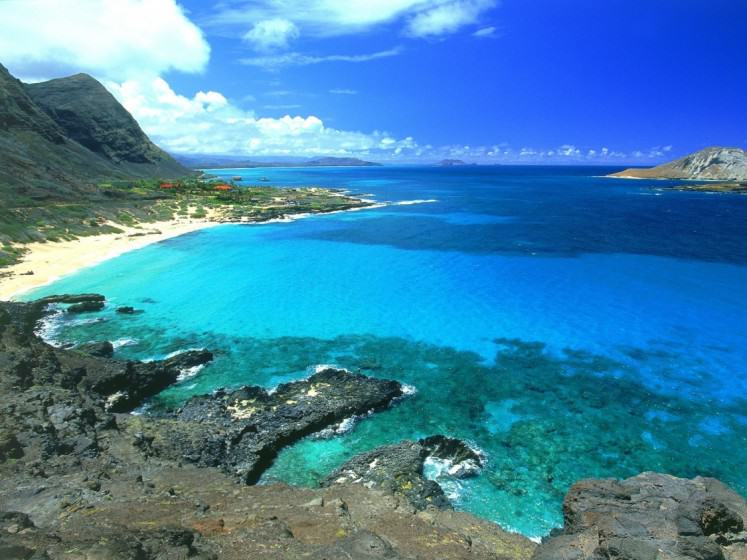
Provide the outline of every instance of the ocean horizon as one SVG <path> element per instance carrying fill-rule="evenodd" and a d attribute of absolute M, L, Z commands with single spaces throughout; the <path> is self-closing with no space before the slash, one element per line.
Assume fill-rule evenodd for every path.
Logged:
<path fill-rule="evenodd" d="M 223 225 L 160 242 L 87 268 L 24 296 L 24 300 L 55 293 L 101 292 L 109 307 L 93 319 L 58 315 L 45 325 L 45 337 L 61 344 L 111 339 L 119 359 L 157 359 L 188 348 L 207 347 L 217 355 L 213 363 L 189 373 L 148 403 L 143 411 L 178 405 L 193 395 L 248 384 L 268 387 L 307 376 L 323 363 L 407 384 L 413 393 L 386 411 L 346 422 L 343 430 L 306 439 L 284 450 L 261 480 L 312 486 L 351 456 L 379 445 L 441 433 L 463 439 L 484 454 L 487 463 L 478 477 L 463 480 L 451 477 L 446 464 L 428 463 L 426 475 L 438 481 L 456 506 L 535 539 L 562 525 L 561 502 L 570 485 L 582 478 L 628 477 L 650 469 L 684 477 L 714 476 L 747 496 L 747 399 L 747 197 L 666 189 L 681 182 L 642 179 L 633 181 L 602 177 L 620 168 L 565 166 L 462 166 L 456 167 L 388 166 L 383 167 L 212 169 L 208 172 L 228 179 L 240 174 L 242 185 L 337 187 L 385 205 L 377 208 L 310 217 L 286 223 Z M 114 313 L 123 304 L 144 311 L 131 316 Z"/>

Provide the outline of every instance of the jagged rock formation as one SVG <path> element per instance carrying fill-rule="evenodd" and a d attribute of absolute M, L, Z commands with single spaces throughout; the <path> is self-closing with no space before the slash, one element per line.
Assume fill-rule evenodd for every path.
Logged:
<path fill-rule="evenodd" d="M 93 184 L 101 180 L 121 178 L 170 176 L 183 176 L 191 172 L 151 142 L 132 117 L 99 82 L 84 74 L 35 84 L 22 84 L 0 64 L 0 195 L 9 200 L 26 197 L 37 200 L 89 196 L 94 193 Z"/>
<path fill-rule="evenodd" d="M 144 423 L 135 418 L 128 428 L 140 434 L 141 445 L 147 453 L 204 466 L 218 467 L 250 484 L 257 482 L 262 473 L 269 467 L 280 449 L 297 441 L 306 436 L 338 424 L 347 418 L 383 409 L 403 395 L 401 386 L 398 382 L 370 378 L 341 370 L 327 369 L 303 380 L 280 385 L 271 393 L 259 387 L 246 386 L 231 392 L 220 390 L 213 394 L 192 398 L 180 409 L 162 419 L 150 419 Z"/>
<path fill-rule="evenodd" d="M 368 488 L 375 488 L 405 499 L 418 510 L 424 510 L 430 507 L 441 509 L 448 509 L 452 506 L 438 483 L 424 477 L 424 465 L 429 458 L 446 462 L 451 466 L 450 471 L 454 476 L 463 477 L 477 474 L 482 464 L 480 456 L 465 443 L 460 440 L 439 435 L 422 439 L 416 442 L 404 441 L 397 444 L 380 447 L 368 452 L 357 455 L 342 465 L 321 482 L 322 488 L 342 484 L 360 484 Z"/>
<path fill-rule="evenodd" d="M 629 178 L 684 179 L 700 180 L 747 181 L 747 152 L 739 148 L 710 147 L 687 156 L 678 160 L 651 168 L 632 168 L 619 172 L 611 174 L 610 177 Z"/>
<path fill-rule="evenodd" d="M 638 476 L 621 481 L 613 480 L 585 480 L 574 485 L 564 500 L 564 527 L 562 531 L 545 540 L 535 553 L 534 560 L 580 559 L 681 560 L 739 560 L 747 558 L 747 534 L 744 530 L 747 517 L 747 502 L 716 479 L 698 477 L 690 480 L 657 473 L 644 473 Z"/>

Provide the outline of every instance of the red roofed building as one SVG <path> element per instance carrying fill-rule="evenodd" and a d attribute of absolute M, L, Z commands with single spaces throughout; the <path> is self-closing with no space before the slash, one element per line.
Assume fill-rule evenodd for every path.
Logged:
<path fill-rule="evenodd" d="M 222 184 L 215 186 L 215 190 L 222 191 L 229 191 L 233 189 L 230 185 Z"/>
<path fill-rule="evenodd" d="M 176 188 L 178 185 L 174 183 L 163 182 L 165 183 L 160 183 L 160 188 L 163 189 L 167 189 Z"/>

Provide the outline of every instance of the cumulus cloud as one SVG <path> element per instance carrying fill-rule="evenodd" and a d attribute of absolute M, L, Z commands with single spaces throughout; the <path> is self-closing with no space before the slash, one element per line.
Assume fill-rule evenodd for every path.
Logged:
<path fill-rule="evenodd" d="M 341 54 L 335 54 L 319 56 L 309 55 L 297 52 L 292 52 L 275 55 L 242 58 L 238 61 L 242 64 L 259 67 L 269 70 L 277 70 L 284 67 L 293 66 L 303 66 L 331 62 L 339 62 L 358 63 L 396 56 L 401 53 L 402 49 L 398 47 L 391 49 L 369 53 L 353 55 Z"/>
<path fill-rule="evenodd" d="M 155 75 L 171 70 L 198 72 L 204 69 L 209 59 L 210 49 L 200 29 L 189 20 L 175 0 L 2 0 L 0 4 L 0 51 L 3 61 L 13 73 L 22 78 L 49 78 L 84 71 L 100 77 L 122 80 L 145 74 Z"/>
<path fill-rule="evenodd" d="M 317 37 L 326 37 L 350 34 L 389 24 L 399 24 L 406 35 L 417 37 L 428 37 L 452 33 L 467 25 L 476 23 L 483 14 L 498 5 L 498 0 L 309 0 L 305 2 L 292 3 L 285 0 L 235 0 L 222 3 L 220 10 L 206 21 L 210 26 L 247 26 L 263 20 L 279 18 L 291 21 L 305 34 Z"/>
<path fill-rule="evenodd" d="M 597 164 L 618 165 L 639 163 L 650 164 L 661 162 L 663 149 L 657 147 L 633 150 L 629 152 L 611 149 L 607 147 L 580 147 L 570 144 L 549 148 L 539 148 L 528 146 L 517 148 L 512 147 L 506 143 L 484 146 L 456 145 L 434 147 L 430 145 L 421 145 L 406 154 L 416 159 L 432 161 L 449 158 L 462 159 L 466 161 L 487 164 Z"/>
<path fill-rule="evenodd" d="M 411 138 L 397 139 L 383 132 L 364 133 L 327 127 L 317 116 L 284 116 L 280 118 L 259 117 L 252 111 L 242 110 L 216 91 L 201 91 L 190 97 L 177 94 L 163 78 L 156 78 L 148 81 L 138 80 L 105 83 L 107 87 L 133 115 L 149 135 L 161 146 L 174 153 L 225 154 L 254 156 L 271 155 L 288 155 L 299 156 L 323 154 L 338 155 L 374 155 L 383 159 L 415 149 L 418 144 Z"/>
<path fill-rule="evenodd" d="M 259 21 L 242 37 L 244 41 L 250 43 L 256 50 L 265 51 L 286 48 L 290 41 L 299 37 L 299 31 L 296 25 L 287 19 L 277 18 Z"/>

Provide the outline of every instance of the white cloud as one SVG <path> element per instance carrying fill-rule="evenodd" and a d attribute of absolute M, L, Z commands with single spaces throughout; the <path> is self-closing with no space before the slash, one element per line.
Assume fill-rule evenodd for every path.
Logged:
<path fill-rule="evenodd" d="M 366 133 L 329 128 L 316 116 L 285 116 L 281 118 L 258 117 L 253 111 L 246 111 L 234 105 L 221 94 L 215 91 L 199 92 L 190 98 L 176 93 L 162 77 L 150 80 L 132 80 L 121 83 L 109 82 L 105 84 L 139 122 L 144 130 L 162 147 L 175 153 L 227 154 L 255 156 L 270 155 L 287 155 L 300 156 L 325 154 L 334 155 L 368 155 L 385 159 L 418 148 L 413 138 L 396 139 L 383 132 Z"/>
<path fill-rule="evenodd" d="M 122 80 L 145 74 L 154 75 L 170 70 L 189 72 L 201 72 L 208 62 L 210 49 L 200 29 L 187 18 L 175 0 L 2 0 L 0 4 L 0 51 L 3 63 L 18 77 L 48 78 L 83 71 L 102 77 Z"/>
<path fill-rule="evenodd" d="M 296 52 L 265 56 L 243 58 L 238 61 L 242 64 L 259 67 L 269 70 L 277 70 L 283 67 L 312 65 L 329 62 L 341 62 L 358 63 L 363 62 L 396 56 L 402 51 L 399 47 L 391 49 L 370 53 L 355 55 L 349 55 L 337 54 L 318 56 L 308 55 Z"/>
<path fill-rule="evenodd" d="M 263 20 L 280 18 L 291 21 L 306 35 L 325 37 L 351 34 L 389 24 L 400 24 L 407 35 L 425 37 L 452 33 L 466 25 L 477 23 L 484 13 L 498 5 L 498 0 L 308 0 L 304 2 L 290 2 L 286 0 L 234 0 L 224 2 L 218 12 L 207 20 L 207 24 L 216 27 L 247 26 Z"/>
<path fill-rule="evenodd" d="M 490 27 L 481 28 L 472 33 L 473 36 L 479 38 L 488 38 L 497 36 L 497 28 L 493 26 L 488 26 Z"/>
<path fill-rule="evenodd" d="M 568 143 L 554 148 L 536 148 L 527 146 L 516 149 L 505 143 L 486 146 L 457 145 L 436 147 L 429 145 L 421 145 L 405 155 L 424 161 L 437 161 L 441 159 L 454 158 L 486 164 L 496 163 L 517 164 L 605 164 L 609 165 L 642 164 L 655 164 L 662 160 L 662 150 L 656 147 L 645 150 L 641 149 L 628 152 L 613 150 L 607 147 L 588 147 L 580 148 Z"/>
<path fill-rule="evenodd" d="M 437 5 L 422 10 L 415 14 L 408 23 L 407 32 L 410 36 L 421 37 L 431 37 L 454 33 L 461 28 L 479 21 L 479 16 L 487 9 L 496 4 L 490 0 L 457 0 L 455 1 L 432 3 Z"/>
<path fill-rule="evenodd" d="M 277 18 L 259 21 L 243 37 L 244 41 L 252 44 L 255 49 L 262 51 L 266 51 L 286 48 L 291 40 L 298 38 L 299 31 L 296 25 L 287 19 Z"/>
<path fill-rule="evenodd" d="M 336 89 L 332 89 L 328 90 L 330 94 L 341 95 L 357 95 L 358 91 L 357 90 L 341 88 L 334 88 Z"/>

